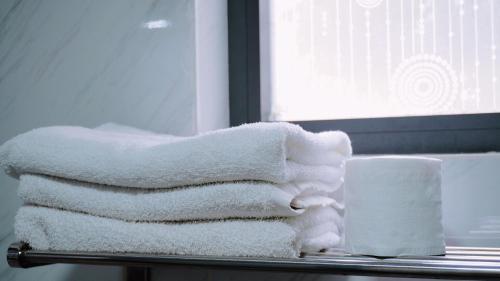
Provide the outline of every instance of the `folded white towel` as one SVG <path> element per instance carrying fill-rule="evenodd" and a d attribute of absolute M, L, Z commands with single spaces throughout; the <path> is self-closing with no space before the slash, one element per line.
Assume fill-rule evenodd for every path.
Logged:
<path fill-rule="evenodd" d="M 350 141 L 346 134 L 338 131 L 333 132 L 313 133 L 307 132 L 298 126 L 286 123 L 254 123 L 207 133 L 192 137 L 176 137 L 164 135 L 123 132 L 75 127 L 48 127 L 36 129 L 20 135 L 8 141 L 0 147 L 0 163 L 8 174 L 17 177 L 23 173 L 43 174 L 89 182 L 129 187 L 162 188 L 213 182 L 244 180 L 260 180 L 278 183 L 301 182 L 318 182 L 330 187 L 343 177 L 343 165 L 345 158 L 351 155 Z"/>
<path fill-rule="evenodd" d="M 28 242 L 34 249 L 53 250 L 115 252 L 135 252 L 192 255 L 245 256 L 295 257 L 302 251 L 310 252 L 336 246 L 339 241 L 339 236 L 334 227 L 319 230 L 318 225 L 340 221 L 340 217 L 333 208 L 318 208 L 312 209 L 297 217 L 278 220 L 234 220 L 191 223 L 136 223 L 41 207 L 25 206 L 20 208 L 16 217 L 15 230 L 17 238 L 21 241 Z"/>
<path fill-rule="evenodd" d="M 176 221 L 231 218 L 244 218 L 281 217 L 296 216 L 302 213 L 308 208 L 320 206 L 332 206 L 340 210 L 344 208 L 323 192 L 315 192 L 308 194 L 310 189 L 314 190 L 314 186 L 287 184 L 282 186 L 261 182 L 247 182 L 221 183 L 180 188 L 162 189 L 144 189 L 117 187 L 74 181 L 51 177 L 25 174 L 21 175 L 18 194 L 25 203 L 81 212 L 93 215 L 132 221 Z"/>

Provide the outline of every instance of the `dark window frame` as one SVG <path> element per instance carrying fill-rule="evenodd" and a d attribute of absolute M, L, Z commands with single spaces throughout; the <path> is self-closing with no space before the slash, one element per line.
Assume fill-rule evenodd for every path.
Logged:
<path fill-rule="evenodd" d="M 483 114 L 473 114 L 397 117 L 308 121 L 295 121 L 291 122 L 301 125 L 304 129 L 315 132 L 327 130 L 342 130 L 349 134 L 355 154 L 383 154 L 392 153 L 397 154 L 430 153 L 472 153 L 500 151 L 500 113 L 487 113 Z M 260 80 L 259 25 L 259 0 L 228 0 L 229 71 L 230 125 L 235 126 L 242 124 L 261 121 Z"/>

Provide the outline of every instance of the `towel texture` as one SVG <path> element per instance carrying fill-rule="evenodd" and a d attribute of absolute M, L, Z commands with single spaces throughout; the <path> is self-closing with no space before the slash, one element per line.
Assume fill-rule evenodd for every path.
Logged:
<path fill-rule="evenodd" d="M 133 221 L 177 221 L 232 218 L 245 218 L 280 217 L 297 216 L 309 208 L 320 206 L 332 206 L 340 210 L 344 208 L 325 193 L 313 192 L 314 186 L 286 184 L 282 186 L 261 182 L 245 182 L 225 183 L 166 189 L 145 189 L 105 186 L 96 184 L 73 181 L 46 176 L 21 174 L 18 194 L 25 203 L 68 210 L 81 212 L 93 215 Z"/>
<path fill-rule="evenodd" d="M 140 132 L 114 131 L 105 128 L 95 129 L 62 126 L 39 128 L 20 135 L 8 141 L 0 147 L 0 163 L 9 175 L 16 176 L 27 173 L 48 175 L 82 181 L 128 187 L 163 188 L 214 182 L 242 180 L 261 180 L 275 183 L 304 182 L 317 182 L 329 187 L 338 184 L 338 180 L 343 176 L 343 162 L 351 153 L 350 141 L 346 134 L 339 132 L 310 133 L 295 125 L 284 123 L 256 123 L 207 133 L 192 137 L 178 137 L 156 134 L 144 134 Z"/>
<path fill-rule="evenodd" d="M 271 220 L 235 220 L 189 223 L 136 223 L 41 207 L 22 206 L 16 217 L 15 228 L 16 236 L 23 241 L 28 242 L 34 249 L 115 252 L 134 252 L 197 255 L 240 256 L 295 257 L 302 251 L 315 251 L 334 246 L 339 242 L 339 236 L 334 227 L 321 229 L 317 226 L 341 220 L 336 211 L 330 208 L 317 208 L 309 210 L 300 216 L 292 218 Z"/>
<path fill-rule="evenodd" d="M 130 252 L 195 255 L 297 257 L 300 252 L 314 252 L 339 245 L 343 238 L 343 217 L 342 192 L 345 161 L 352 153 L 349 138 L 341 132 L 310 133 L 295 125 L 284 123 L 254 123 L 190 137 L 181 137 L 159 134 L 115 124 L 106 124 L 94 129 L 63 126 L 41 128 L 19 135 L 0 146 L 0 166 L 10 175 L 20 179 L 19 195 L 26 205 L 20 208 L 14 222 L 17 239 L 27 242 L 35 249 L 111 252 Z"/>

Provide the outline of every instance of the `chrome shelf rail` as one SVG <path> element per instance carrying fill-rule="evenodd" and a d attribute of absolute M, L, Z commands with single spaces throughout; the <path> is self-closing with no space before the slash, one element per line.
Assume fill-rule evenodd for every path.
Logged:
<path fill-rule="evenodd" d="M 425 278 L 491 280 L 500 280 L 500 249 L 490 248 L 480 248 L 448 247 L 446 256 L 407 257 L 391 258 L 384 259 L 366 256 L 353 256 L 340 253 L 328 252 L 311 255 L 306 255 L 301 258 L 292 259 L 272 258 L 213 257 L 196 256 L 152 255 L 147 254 L 127 253 L 123 254 L 109 253 L 79 252 L 51 251 L 35 250 L 23 243 L 14 243 L 8 248 L 7 259 L 10 266 L 24 268 L 58 263 L 75 264 L 114 265 L 125 266 L 136 270 L 134 276 L 141 276 L 140 280 L 148 280 L 148 268 L 155 267 L 181 266 L 202 268 L 221 269 L 267 271 L 296 272 L 319 274 L 330 274 L 376 276 Z M 137 273 L 137 269 L 144 269 L 144 272 Z"/>

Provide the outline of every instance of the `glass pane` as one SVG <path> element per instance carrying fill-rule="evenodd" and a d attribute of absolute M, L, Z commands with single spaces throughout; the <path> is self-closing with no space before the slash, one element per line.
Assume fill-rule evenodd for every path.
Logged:
<path fill-rule="evenodd" d="M 263 95 L 263 120 L 311 120 L 403 116 L 500 112 L 500 86 L 496 83 L 500 67 L 497 57 L 497 42 L 500 38 L 500 1 L 491 0 L 273 0 L 261 2 L 261 39 Z"/>

